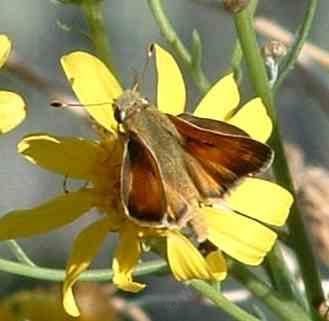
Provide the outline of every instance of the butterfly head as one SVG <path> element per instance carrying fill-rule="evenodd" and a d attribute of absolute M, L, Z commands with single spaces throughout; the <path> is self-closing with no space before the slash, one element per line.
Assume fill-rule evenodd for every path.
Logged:
<path fill-rule="evenodd" d="M 149 102 L 145 97 L 144 99 L 137 90 L 131 89 L 133 90 L 126 90 L 123 94 L 113 101 L 112 105 L 114 113 L 114 116 L 117 122 L 121 124 L 125 123 L 125 121 L 133 115 L 141 111 L 151 104 Z"/>

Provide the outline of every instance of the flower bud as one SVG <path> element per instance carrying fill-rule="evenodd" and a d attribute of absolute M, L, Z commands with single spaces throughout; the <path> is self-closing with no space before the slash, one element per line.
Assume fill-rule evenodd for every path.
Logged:
<path fill-rule="evenodd" d="M 224 0 L 224 9 L 233 14 L 237 14 L 238 13 L 247 7 L 249 3 L 249 0 Z"/>
<path fill-rule="evenodd" d="M 274 86 L 275 82 L 276 82 L 279 75 L 279 65 L 281 60 L 287 53 L 287 49 L 285 45 L 279 41 L 275 40 L 270 40 L 272 41 L 267 42 L 263 48 L 262 49 L 262 56 L 263 54 L 265 64 L 267 68 L 269 80 L 270 87 Z"/>
<path fill-rule="evenodd" d="M 269 58 L 273 58 L 276 62 L 277 61 L 281 60 L 287 53 L 287 48 L 282 42 L 275 40 L 269 40 L 262 49 L 263 57 L 264 55 L 265 59 Z"/>

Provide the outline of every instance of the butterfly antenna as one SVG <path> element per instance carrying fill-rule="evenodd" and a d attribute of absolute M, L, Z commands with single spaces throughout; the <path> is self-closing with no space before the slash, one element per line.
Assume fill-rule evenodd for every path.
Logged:
<path fill-rule="evenodd" d="M 133 69 L 133 73 L 134 75 L 133 80 L 132 91 L 136 92 L 139 91 L 140 87 L 140 82 L 138 73 L 136 69 Z"/>
<path fill-rule="evenodd" d="M 139 77 L 139 75 L 135 70 L 135 75 L 132 90 L 134 91 L 138 91 L 144 82 L 146 74 L 151 58 L 153 54 L 153 50 L 152 46 L 150 46 L 147 51 L 146 61 L 145 62 L 142 72 Z"/>
<path fill-rule="evenodd" d="M 50 106 L 56 108 L 76 107 L 86 107 L 97 106 L 101 106 L 109 104 L 112 104 L 112 102 L 106 102 L 90 104 L 71 103 L 66 102 L 57 100 L 54 100 L 50 102 Z"/>

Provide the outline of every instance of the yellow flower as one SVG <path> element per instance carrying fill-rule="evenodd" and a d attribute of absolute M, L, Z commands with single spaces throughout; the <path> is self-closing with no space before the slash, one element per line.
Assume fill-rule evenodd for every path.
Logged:
<path fill-rule="evenodd" d="M 123 91 L 115 78 L 101 61 L 89 54 L 82 52 L 74 52 L 62 58 L 61 62 L 67 77 L 80 101 L 95 120 L 112 134 L 97 142 L 71 137 L 56 137 L 45 134 L 28 135 L 18 145 L 18 151 L 33 163 L 61 175 L 89 181 L 90 187 L 62 195 L 34 209 L 15 211 L 0 219 L 0 240 L 31 236 L 46 232 L 72 222 L 95 206 L 106 215 L 83 230 L 76 239 L 67 265 L 65 282 L 63 288 L 63 301 L 66 311 L 72 315 L 78 315 L 79 311 L 74 299 L 72 288 L 80 273 L 88 268 L 109 231 L 119 232 L 119 241 L 113 260 L 114 283 L 122 289 L 134 292 L 141 290 L 145 285 L 132 281 L 132 273 L 142 254 L 142 243 L 145 238 L 156 238 L 166 241 L 167 259 L 176 280 L 186 280 L 195 278 L 223 280 L 228 272 L 222 251 L 242 262 L 252 265 L 258 265 L 272 246 L 276 238 L 276 234 L 260 222 L 271 225 L 280 226 L 284 224 L 293 200 L 288 192 L 276 184 L 255 178 L 248 178 L 226 198 L 226 209 L 211 207 L 201 207 L 200 212 L 207 229 L 207 241 L 200 245 L 200 251 L 194 244 L 180 229 L 149 228 L 140 226 L 122 214 L 119 195 L 122 146 L 116 135 L 117 124 L 113 116 L 112 101 L 121 95 Z M 256 139 L 264 142 L 270 135 L 272 127 L 271 122 L 260 99 L 254 99 L 236 113 L 236 108 L 239 103 L 239 91 L 231 74 L 216 83 L 194 111 L 197 116 L 224 120 L 243 129 Z M 159 46 L 155 45 L 156 66 L 158 75 L 157 90 L 157 105 L 161 111 L 176 115 L 184 111 L 186 94 L 183 78 L 175 61 L 171 55 Z M 90 105 L 100 104 L 96 108 Z"/>
<path fill-rule="evenodd" d="M 18 125 L 25 119 L 26 115 L 26 109 L 25 104 L 22 98 L 16 94 L 12 92 L 6 91 L 0 91 L 0 134 L 7 133 Z M 8 38 L 4 35 L 0 35 L 0 68 L 4 65 L 9 55 L 11 48 L 11 43 Z"/>

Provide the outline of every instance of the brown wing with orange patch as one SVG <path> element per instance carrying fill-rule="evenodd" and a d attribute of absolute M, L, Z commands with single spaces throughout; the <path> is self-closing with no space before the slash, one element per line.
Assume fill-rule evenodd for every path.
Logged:
<path fill-rule="evenodd" d="M 184 139 L 184 147 L 187 154 L 187 167 L 197 186 L 204 196 L 209 197 L 219 197 L 238 182 L 242 178 L 246 176 L 255 174 L 267 168 L 271 162 L 273 157 L 273 150 L 268 146 L 252 139 L 243 131 L 236 127 L 226 123 L 207 119 L 203 119 L 187 114 L 183 114 L 177 117 L 169 115 L 168 116 Z"/>
<path fill-rule="evenodd" d="M 125 144 L 121 174 L 121 196 L 124 208 L 126 212 L 130 217 L 149 224 L 162 225 L 163 220 L 166 212 L 166 199 L 159 169 L 152 153 L 146 145 L 142 142 L 136 136 L 130 135 Z"/>

